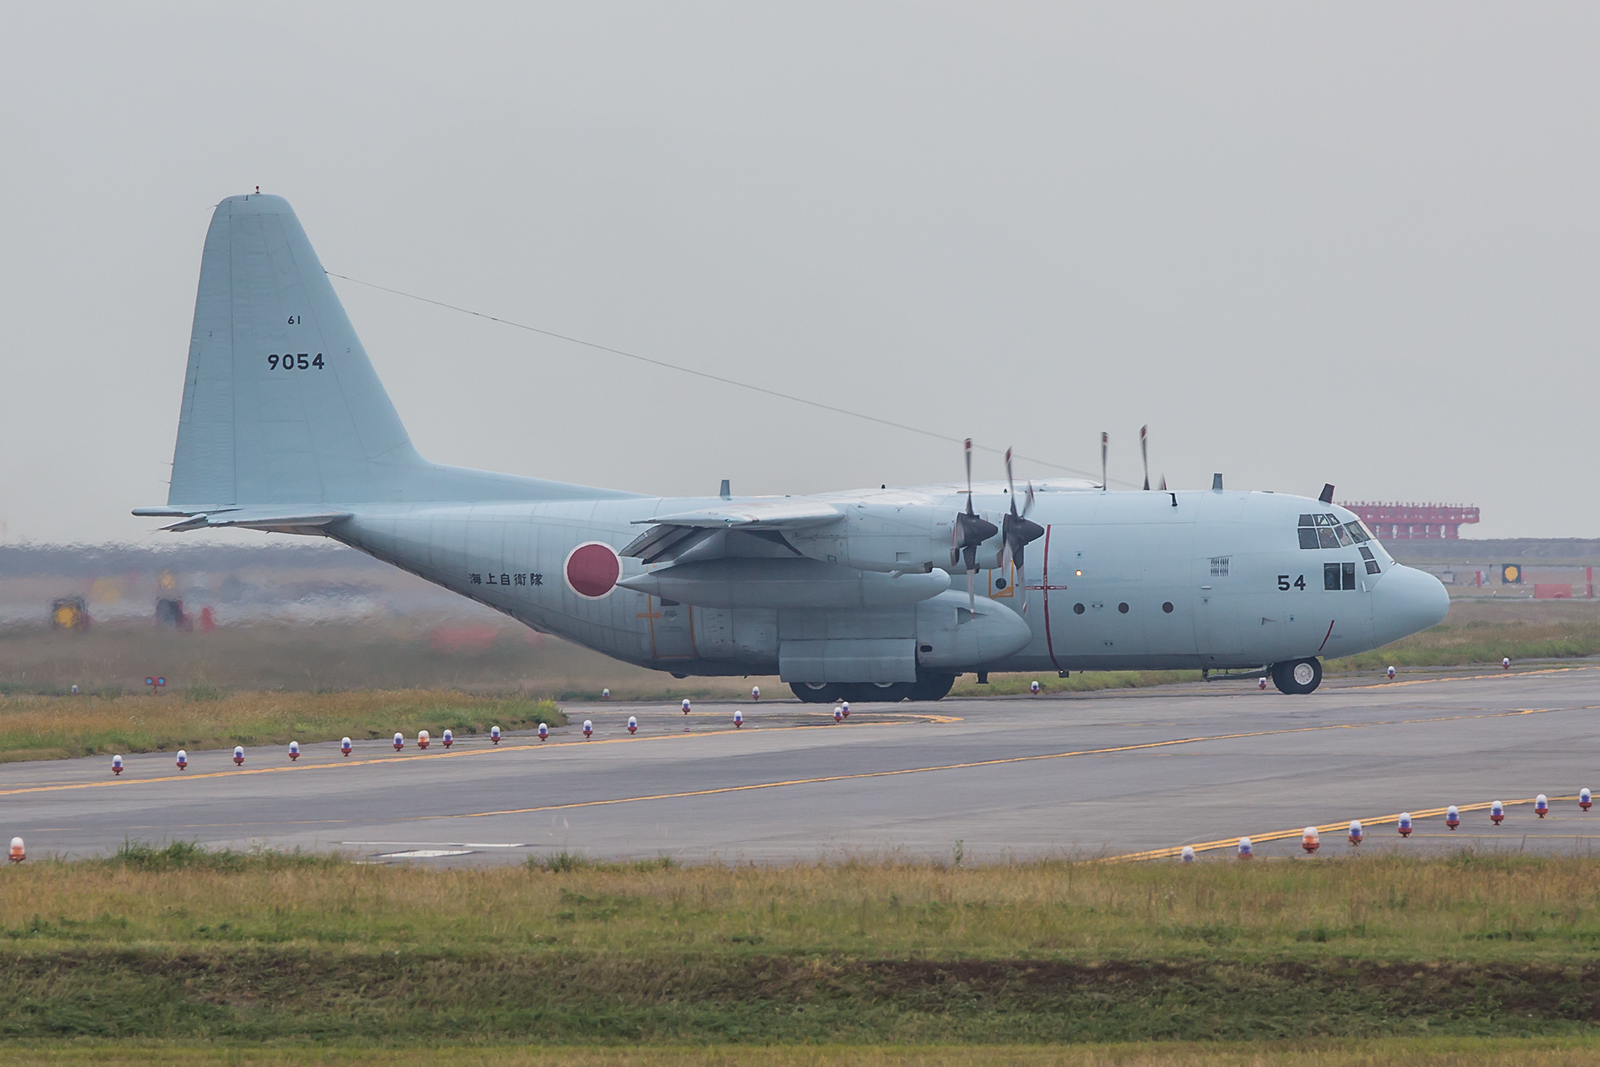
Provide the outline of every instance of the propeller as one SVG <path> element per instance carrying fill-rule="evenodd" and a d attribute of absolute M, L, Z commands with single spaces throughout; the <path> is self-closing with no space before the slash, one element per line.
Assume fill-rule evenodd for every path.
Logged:
<path fill-rule="evenodd" d="M 1102 482 L 1100 487 L 1104 492 L 1108 487 L 1107 467 L 1108 445 L 1108 432 L 1102 431 L 1101 438 L 1102 464 Z"/>
<path fill-rule="evenodd" d="M 1034 502 L 1034 490 L 1029 481 L 1026 501 L 1019 514 L 1016 502 L 1016 496 L 1012 468 L 1012 451 L 1008 448 L 1005 459 L 1010 499 L 1010 507 L 1002 522 L 1002 542 L 997 559 L 997 565 L 1005 572 L 1007 557 L 1014 563 L 1016 576 L 1020 581 L 1024 565 L 1024 552 L 1026 545 L 1043 535 L 1044 528 L 1026 517 Z M 1026 611 L 1026 582 L 1022 583 L 1023 610 Z"/>
<path fill-rule="evenodd" d="M 955 566 L 959 561 L 964 561 L 969 595 L 969 607 L 975 612 L 975 576 L 977 569 L 977 548 L 1000 530 L 997 526 L 979 516 L 973 508 L 971 482 L 972 440 L 967 438 L 964 445 L 967 479 L 967 498 L 965 510 L 957 514 L 952 530 L 951 567 Z"/>
<path fill-rule="evenodd" d="M 1144 474 L 1143 489 L 1147 491 L 1151 488 L 1148 475 L 1148 442 L 1147 437 L 1148 425 L 1141 426 L 1140 435 L 1140 439 L 1141 451 L 1144 468 Z"/>

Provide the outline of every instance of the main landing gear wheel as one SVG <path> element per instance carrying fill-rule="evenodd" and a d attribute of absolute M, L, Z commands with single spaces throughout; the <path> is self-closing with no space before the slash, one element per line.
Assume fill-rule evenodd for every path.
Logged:
<path fill-rule="evenodd" d="M 790 687 L 797 698 L 806 703 L 828 703 L 835 700 L 835 692 L 836 686 L 828 683 L 790 683 Z"/>
<path fill-rule="evenodd" d="M 1311 693 L 1317 689 L 1322 679 L 1322 666 L 1319 660 L 1313 657 L 1305 659 L 1274 664 L 1271 670 L 1273 681 L 1280 692 L 1291 695 L 1302 695 Z"/>
<path fill-rule="evenodd" d="M 955 681 L 955 676 L 946 674 L 920 676 L 918 681 L 911 684 L 910 699 L 918 701 L 938 701 L 949 693 Z"/>

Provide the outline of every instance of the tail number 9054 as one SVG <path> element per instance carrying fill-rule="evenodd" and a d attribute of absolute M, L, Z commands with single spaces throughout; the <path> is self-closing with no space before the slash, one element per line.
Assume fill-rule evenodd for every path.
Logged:
<path fill-rule="evenodd" d="M 286 371 L 314 369 L 321 370 L 325 368 L 323 353 L 317 353 L 313 356 L 306 353 L 286 353 L 284 354 L 270 354 L 267 358 L 269 369 Z"/>

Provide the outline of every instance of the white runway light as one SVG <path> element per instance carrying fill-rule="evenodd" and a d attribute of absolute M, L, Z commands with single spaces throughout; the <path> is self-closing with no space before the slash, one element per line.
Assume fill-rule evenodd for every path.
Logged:
<path fill-rule="evenodd" d="M 1548 803 L 1548 797 L 1544 794 L 1537 794 L 1535 801 L 1535 810 L 1539 818 L 1543 819 L 1548 813 L 1549 808 Z"/>
<path fill-rule="evenodd" d="M 430 736 L 428 730 L 419 730 L 417 737 L 417 747 L 424 750 L 428 748 L 430 743 Z"/>
<path fill-rule="evenodd" d="M 736 710 L 733 717 L 733 721 L 736 729 L 742 728 L 744 720 L 741 710 Z"/>
<path fill-rule="evenodd" d="M 592 721 L 587 719 L 583 722 L 582 731 L 587 741 L 592 737 L 593 729 Z"/>
<path fill-rule="evenodd" d="M 1265 691 L 1267 687 L 1267 681 L 1266 677 L 1258 677 L 1258 690 Z"/>
<path fill-rule="evenodd" d="M 291 762 L 297 761 L 300 755 L 300 747 L 297 741 L 291 741 L 289 745 L 288 754 Z"/>
<path fill-rule="evenodd" d="M 1396 672 L 1396 668 L 1390 664 L 1386 671 L 1386 675 L 1389 681 L 1395 680 Z"/>
<path fill-rule="evenodd" d="M 348 757 L 352 750 L 352 743 L 350 737 L 346 736 L 341 738 L 340 745 L 340 751 L 343 756 Z"/>
<path fill-rule="evenodd" d="M 1359 846 L 1363 840 L 1364 834 L 1362 825 L 1359 820 L 1352 820 L 1349 825 L 1348 835 L 1351 846 Z"/>
<path fill-rule="evenodd" d="M 840 706 L 843 715 L 845 719 L 848 719 L 851 713 L 850 705 L 848 701 L 843 701 Z"/>
<path fill-rule="evenodd" d="M 392 745 L 397 752 L 402 750 L 404 746 L 403 733 L 397 732 L 393 736 Z"/>
<path fill-rule="evenodd" d="M 113 756 L 112 765 L 113 775 L 121 775 L 123 768 L 123 757 L 119 754 Z"/>
<path fill-rule="evenodd" d="M 603 688 L 601 696 L 601 700 L 610 700 L 610 693 L 609 688 Z"/>
<path fill-rule="evenodd" d="M 1194 863 L 1196 859 L 1196 854 L 1193 846 L 1185 845 L 1182 849 L 1180 855 L 1181 862 L 1186 863 Z"/>
<path fill-rule="evenodd" d="M 1578 803 L 1580 807 L 1584 812 L 1588 811 L 1592 803 L 1592 796 L 1589 788 L 1585 787 L 1580 790 Z"/>
<path fill-rule="evenodd" d="M 23 838 L 19 837 L 12 837 L 10 844 L 10 849 L 8 858 L 11 863 L 19 863 L 25 861 L 25 850 Z"/>
<path fill-rule="evenodd" d="M 1240 860 L 1247 860 L 1253 858 L 1253 845 L 1249 837 L 1241 837 L 1238 842 L 1237 849 L 1237 855 Z"/>
<path fill-rule="evenodd" d="M 682 700 L 681 709 L 684 715 L 689 715 L 691 711 L 691 703 L 689 699 L 686 698 Z"/>
<path fill-rule="evenodd" d="M 546 723 L 541 722 L 538 726 L 537 731 L 538 736 L 541 743 L 548 739 L 549 729 Z"/>
<path fill-rule="evenodd" d="M 1308 826 L 1303 830 L 1302 843 L 1302 848 L 1308 854 L 1315 852 L 1320 846 L 1320 839 L 1316 826 Z"/>
<path fill-rule="evenodd" d="M 176 755 L 176 765 L 179 770 L 186 770 L 188 763 L 187 751 L 180 749 Z"/>
<path fill-rule="evenodd" d="M 450 728 L 446 728 L 443 732 L 441 738 L 441 742 L 446 749 L 450 748 L 453 743 L 453 734 Z"/>
<path fill-rule="evenodd" d="M 1460 824 L 1459 808 L 1455 805 L 1451 805 L 1447 808 L 1446 817 L 1446 825 L 1449 830 L 1454 831 Z"/>
<path fill-rule="evenodd" d="M 1502 659 L 1502 668 L 1508 670 L 1511 664 L 1509 657 L 1507 657 Z"/>
<path fill-rule="evenodd" d="M 843 719 L 842 707 L 836 706 L 833 712 L 833 718 L 836 724 L 842 723 Z"/>
<path fill-rule="evenodd" d="M 1036 680 L 1030 683 L 1030 690 L 1032 694 L 1036 696 L 1040 694 L 1041 690 L 1040 683 Z"/>
<path fill-rule="evenodd" d="M 630 715 L 627 725 L 628 732 L 632 735 L 636 733 L 638 726 L 636 717 Z"/>
<path fill-rule="evenodd" d="M 1398 825 L 1398 832 L 1403 837 L 1408 838 L 1413 831 L 1413 821 L 1410 812 L 1404 812 L 1400 814 Z"/>
<path fill-rule="evenodd" d="M 1496 826 L 1500 825 L 1505 817 L 1504 806 L 1502 801 L 1497 800 L 1492 802 L 1490 810 L 1490 816 L 1491 820 Z"/>
<path fill-rule="evenodd" d="M 760 691 L 759 686 L 753 686 L 751 693 L 751 700 L 759 700 L 760 696 Z"/>
<path fill-rule="evenodd" d="M 490 737 L 492 744 L 497 745 L 500 743 L 501 737 L 501 729 L 496 725 L 491 728 Z"/>
<path fill-rule="evenodd" d="M 245 758 L 244 750 L 242 746 L 236 746 L 232 755 L 233 761 L 236 766 L 241 766 Z"/>

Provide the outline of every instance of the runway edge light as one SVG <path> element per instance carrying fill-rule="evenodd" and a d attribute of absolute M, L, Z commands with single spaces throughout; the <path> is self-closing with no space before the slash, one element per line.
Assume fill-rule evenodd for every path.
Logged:
<path fill-rule="evenodd" d="M 1536 796 L 1535 801 L 1535 810 L 1539 818 L 1543 819 L 1548 813 L 1549 808 L 1547 795 L 1541 793 Z"/>
<path fill-rule="evenodd" d="M 742 728 L 744 719 L 741 710 L 736 709 L 733 717 L 733 721 L 736 729 Z"/>
<path fill-rule="evenodd" d="M 603 688 L 601 696 L 601 700 L 610 700 L 610 693 L 609 688 Z"/>
<path fill-rule="evenodd" d="M 393 747 L 397 752 L 402 750 L 404 746 L 403 733 L 397 732 L 393 736 L 392 743 Z"/>
<path fill-rule="evenodd" d="M 1505 657 L 1502 661 L 1502 668 L 1508 671 L 1511 664 L 1510 657 Z"/>
<path fill-rule="evenodd" d="M 1037 680 L 1030 682 L 1030 690 L 1032 694 L 1036 696 L 1040 694 L 1041 690 L 1040 684 Z"/>
<path fill-rule="evenodd" d="M 1589 811 L 1592 801 L 1592 796 L 1589 788 L 1585 787 L 1580 790 L 1578 802 L 1581 809 L 1585 812 Z"/>
<path fill-rule="evenodd" d="M 592 720 L 585 719 L 583 723 L 582 730 L 586 740 L 588 740 L 592 737 L 593 729 Z"/>
<path fill-rule="evenodd" d="M 450 748 L 453 743 L 453 734 L 451 729 L 447 728 L 443 731 L 441 738 L 441 742 L 446 749 Z"/>
<path fill-rule="evenodd" d="M 1182 863 L 1194 863 L 1196 859 L 1196 854 L 1192 845 L 1184 845 L 1179 856 Z"/>
<path fill-rule="evenodd" d="M 1263 676 L 1258 678 L 1258 690 L 1265 691 L 1267 687 L 1267 678 Z"/>
<path fill-rule="evenodd" d="M 840 706 L 843 716 L 847 719 L 849 718 L 851 711 L 850 706 L 848 701 L 843 701 Z"/>
<path fill-rule="evenodd" d="M 833 710 L 833 718 L 836 724 L 842 723 L 843 719 L 842 709 L 840 706 L 836 706 Z"/>
<path fill-rule="evenodd" d="M 1454 831 L 1460 824 L 1459 808 L 1453 804 L 1447 807 L 1446 818 L 1446 825 L 1449 830 Z"/>
<path fill-rule="evenodd" d="M 1402 812 L 1399 817 L 1398 824 L 1398 831 L 1401 836 L 1408 838 L 1413 830 L 1413 822 L 1411 813 L 1407 812 Z"/>
<path fill-rule="evenodd" d="M 300 755 L 300 748 L 297 741 L 290 741 L 288 752 L 291 762 L 297 761 Z"/>
<path fill-rule="evenodd" d="M 352 743 L 350 737 L 346 736 L 341 738 L 340 745 L 341 754 L 346 757 L 350 755 L 352 748 Z"/>
<path fill-rule="evenodd" d="M 1491 803 L 1490 814 L 1491 821 L 1497 826 L 1500 825 L 1505 817 L 1504 806 L 1502 801 L 1496 800 Z"/>
<path fill-rule="evenodd" d="M 1302 839 L 1302 848 L 1307 854 L 1314 853 L 1320 846 L 1320 840 L 1317 827 L 1313 826 L 1306 826 L 1303 832 Z"/>
<path fill-rule="evenodd" d="M 501 732 L 500 727 L 498 725 L 491 727 L 490 736 L 492 744 L 497 745 L 500 743 L 501 737 Z"/>
<path fill-rule="evenodd" d="M 175 762 L 178 770 L 186 770 L 188 763 L 188 759 L 186 750 L 181 749 L 177 752 Z"/>
<path fill-rule="evenodd" d="M 681 709 L 684 715 L 689 715 L 691 711 L 691 702 L 688 698 L 684 698 L 681 703 Z"/>
<path fill-rule="evenodd" d="M 549 733 L 549 729 L 546 723 L 541 722 L 538 726 L 537 731 L 538 736 L 541 743 L 548 739 Z"/>
<path fill-rule="evenodd" d="M 1386 675 L 1389 681 L 1395 680 L 1396 672 L 1395 666 L 1389 665 L 1386 671 Z"/>
<path fill-rule="evenodd" d="M 11 863 L 19 863 L 25 861 L 25 848 L 23 839 L 20 836 L 11 838 L 10 849 L 8 858 Z"/>
<path fill-rule="evenodd" d="M 759 686 L 753 686 L 751 693 L 751 700 L 759 700 L 760 696 L 760 690 Z"/>
<path fill-rule="evenodd" d="M 1363 826 L 1359 820 L 1351 820 L 1348 831 L 1349 841 L 1352 846 L 1359 846 L 1364 836 Z"/>
<path fill-rule="evenodd" d="M 1240 837 L 1238 842 L 1237 851 L 1239 860 L 1247 860 L 1253 858 L 1253 845 L 1249 837 Z"/>
<path fill-rule="evenodd" d="M 241 766 L 245 758 L 244 750 L 242 746 L 236 746 L 233 751 L 232 758 L 236 766 Z"/>
<path fill-rule="evenodd" d="M 113 756 L 112 763 L 113 775 L 121 775 L 123 768 L 123 760 L 122 755 L 118 754 Z"/>
<path fill-rule="evenodd" d="M 417 737 L 417 747 L 424 750 L 428 748 L 431 740 L 428 730 L 419 730 Z"/>
<path fill-rule="evenodd" d="M 631 715 L 628 720 L 627 727 L 628 731 L 631 735 L 635 734 L 638 728 L 637 718 Z"/>

